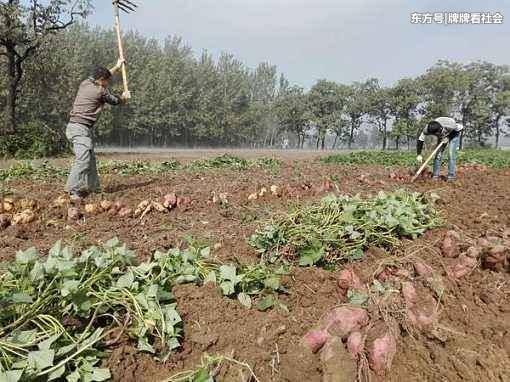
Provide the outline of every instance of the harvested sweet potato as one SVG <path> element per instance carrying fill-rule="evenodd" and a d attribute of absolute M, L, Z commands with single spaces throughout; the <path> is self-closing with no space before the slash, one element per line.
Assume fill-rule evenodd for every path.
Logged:
<path fill-rule="evenodd" d="M 437 303 L 433 296 L 429 292 L 428 290 L 417 290 L 413 283 L 409 282 L 404 282 L 402 285 L 402 293 L 406 306 L 406 314 L 409 321 L 412 325 L 421 329 L 425 329 L 435 325 L 439 317 L 439 313 L 437 309 Z"/>
<path fill-rule="evenodd" d="M 97 204 L 91 203 L 90 204 L 86 204 L 84 208 L 86 213 L 89 215 L 94 215 L 98 213 L 99 212 L 99 208 L 98 208 Z"/>
<path fill-rule="evenodd" d="M 394 356 L 395 356 L 397 348 L 396 338 L 390 329 L 383 321 L 377 323 L 371 328 L 370 328 L 367 336 L 368 358 L 371 369 L 379 376 L 384 376 L 391 368 Z"/>
<path fill-rule="evenodd" d="M 463 254 L 456 259 L 447 267 L 446 272 L 449 277 L 453 279 L 459 279 L 465 276 L 475 269 L 478 263 L 476 259 L 470 257 Z"/>
<path fill-rule="evenodd" d="M 351 268 L 346 268 L 341 271 L 338 278 L 337 284 L 339 288 L 341 297 L 345 297 L 350 289 L 359 290 L 365 290 L 365 287 L 356 273 Z"/>
<path fill-rule="evenodd" d="M 118 213 L 118 216 L 122 218 L 129 217 L 133 214 L 132 208 L 124 207 L 120 209 Z"/>
<path fill-rule="evenodd" d="M 108 200 L 103 200 L 102 202 L 101 200 L 100 206 L 103 211 L 107 211 L 111 209 L 114 203 Z"/>
<path fill-rule="evenodd" d="M 358 331 L 363 327 L 367 325 L 369 321 L 368 313 L 365 309 L 348 306 L 344 306 L 333 309 L 322 320 L 320 327 L 325 328 L 330 334 L 341 338 L 346 339 L 351 332 Z"/>
<path fill-rule="evenodd" d="M 11 216 L 8 214 L 0 214 L 0 230 L 4 230 L 5 229 L 9 226 L 11 225 Z"/>
<path fill-rule="evenodd" d="M 258 197 L 257 193 L 253 193 L 249 195 L 248 198 L 249 201 L 256 200 L 258 199 Z"/>
<path fill-rule="evenodd" d="M 426 278 L 432 276 L 434 271 L 432 267 L 429 265 L 420 260 L 416 260 L 413 264 L 416 274 L 422 277 Z"/>
<path fill-rule="evenodd" d="M 146 211 L 146 209 L 150 207 L 151 206 L 151 202 L 148 200 L 143 200 L 143 201 L 139 203 L 139 204 L 135 210 L 134 214 L 135 216 L 139 216 Z"/>
<path fill-rule="evenodd" d="M 53 207 L 62 207 L 66 205 L 69 201 L 67 197 L 62 195 L 53 201 L 52 206 Z"/>
<path fill-rule="evenodd" d="M 177 197 L 175 193 L 171 193 L 166 195 L 163 197 L 163 206 L 166 208 L 170 209 L 174 208 L 177 204 Z"/>
<path fill-rule="evenodd" d="M 353 359 L 358 359 L 363 352 L 364 350 L 364 339 L 362 333 L 358 331 L 354 331 L 356 332 L 351 333 L 348 338 L 347 341 L 347 348 Z"/>
<path fill-rule="evenodd" d="M 356 361 L 354 360 L 346 349 L 340 338 L 336 337 L 331 337 L 326 343 L 322 350 L 320 355 L 322 366 L 323 375 L 322 380 L 324 382 L 355 381 L 357 378 L 357 368 Z"/>
<path fill-rule="evenodd" d="M 35 200 L 31 199 L 24 199 L 20 200 L 20 206 L 22 210 L 31 210 L 35 209 L 36 205 L 37 204 Z"/>
<path fill-rule="evenodd" d="M 317 329 L 312 329 L 303 337 L 302 341 L 306 348 L 310 350 L 311 352 L 315 353 L 321 349 L 330 337 L 329 333 L 325 330 Z"/>
<path fill-rule="evenodd" d="M 459 254 L 459 250 L 456 242 L 455 239 L 450 236 L 446 236 L 443 240 L 442 244 L 441 245 L 441 250 L 444 257 L 450 258 L 454 258 L 458 256 Z"/>
<path fill-rule="evenodd" d="M 113 208 L 117 210 L 118 211 L 122 210 L 121 209 L 126 207 L 124 202 L 120 201 L 116 201 L 113 205 Z"/>
<path fill-rule="evenodd" d="M 74 207 L 69 207 L 68 210 L 67 214 L 68 216 L 68 220 L 73 221 L 79 220 L 82 216 L 78 208 Z"/>
<path fill-rule="evenodd" d="M 6 212 L 10 212 L 14 211 L 15 207 L 15 204 L 13 199 L 9 198 L 4 198 L 3 201 L 3 211 Z"/>
<path fill-rule="evenodd" d="M 159 212 L 168 212 L 168 209 L 164 207 L 165 206 L 161 203 L 157 202 L 152 202 L 152 204 L 155 210 Z"/>
<path fill-rule="evenodd" d="M 402 294 L 406 303 L 407 306 L 410 307 L 414 306 L 418 300 L 417 293 L 415 286 L 410 282 L 405 282 L 403 283 L 402 284 Z"/>

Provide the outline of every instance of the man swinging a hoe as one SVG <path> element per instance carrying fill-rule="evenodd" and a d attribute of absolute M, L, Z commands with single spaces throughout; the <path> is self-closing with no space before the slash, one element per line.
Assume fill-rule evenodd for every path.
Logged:
<path fill-rule="evenodd" d="M 439 180 L 442 157 L 447 145 L 449 146 L 449 150 L 448 175 L 447 180 L 452 183 L 456 178 L 456 161 L 457 151 L 459 147 L 460 139 L 460 135 L 463 129 L 463 125 L 455 122 L 454 118 L 444 117 L 439 117 L 427 124 L 419 136 L 417 143 L 417 162 L 422 165 L 423 159 L 421 154 L 423 150 L 425 138 L 428 135 L 433 135 L 437 137 L 438 146 L 433 165 L 433 180 Z"/>
<path fill-rule="evenodd" d="M 119 11 L 121 10 L 127 13 L 133 12 L 138 6 L 130 0 L 113 0 L 112 3 L 114 11 L 119 57 L 117 64 L 110 70 L 103 67 L 97 67 L 92 77 L 82 82 L 77 93 L 70 116 L 70 121 L 66 129 L 66 136 L 72 145 L 75 159 L 68 178 L 67 187 L 71 200 L 75 203 L 80 203 L 83 197 L 90 193 L 99 191 L 99 181 L 94 150 L 93 135 L 93 127 L 99 115 L 105 104 L 116 105 L 126 102 L 131 97 L 128 87 L 127 72 L 124 58 Z M 112 76 L 121 69 L 124 91 L 120 97 L 112 94 L 108 89 Z"/>
<path fill-rule="evenodd" d="M 105 104 L 118 105 L 127 101 L 130 97 L 129 91 L 124 91 L 120 97 L 112 94 L 108 89 L 112 76 L 124 65 L 124 59 L 119 59 L 116 65 L 110 70 L 103 67 L 97 67 L 91 77 L 82 82 L 77 93 L 70 116 L 70 120 L 66 130 L 66 136 L 72 145 L 75 158 L 67 182 L 67 189 L 73 202 L 78 203 L 89 193 L 99 191 L 99 181 L 94 150 L 93 133 L 93 127 L 99 115 Z"/>

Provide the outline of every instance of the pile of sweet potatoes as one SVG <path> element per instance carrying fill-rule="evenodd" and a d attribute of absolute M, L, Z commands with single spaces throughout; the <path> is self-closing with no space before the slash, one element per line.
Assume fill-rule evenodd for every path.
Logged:
<path fill-rule="evenodd" d="M 364 281 L 353 268 L 346 268 L 339 272 L 337 279 L 337 286 L 340 306 L 328 310 L 314 327 L 303 336 L 302 343 L 308 351 L 320 354 L 325 381 L 357 379 L 361 368 L 370 369 L 378 376 L 384 376 L 391 368 L 401 330 L 412 330 L 422 332 L 428 335 L 435 333 L 438 324 L 441 308 L 441 297 L 445 290 L 445 276 L 454 281 L 466 276 L 480 264 L 486 269 L 497 270 L 507 270 L 510 256 L 510 228 L 499 235 L 472 239 L 463 238 L 456 231 L 448 231 L 439 244 L 441 254 L 446 260 L 445 267 L 435 269 L 424 260 L 416 257 L 411 257 L 401 261 L 391 262 L 381 266 Z M 360 305 L 356 305 L 349 300 L 355 295 L 369 296 Z M 388 307 L 389 315 L 381 315 L 380 310 Z M 351 370 L 357 370 L 353 378 Z M 406 312 L 402 318 L 401 312 Z"/>
<path fill-rule="evenodd" d="M 68 209 L 68 220 L 73 221 L 77 220 L 84 216 L 91 216 L 105 213 L 111 216 L 116 216 L 122 218 L 129 218 L 133 217 L 143 219 L 149 213 L 153 211 L 163 213 L 167 213 L 173 209 L 178 208 L 182 209 L 188 207 L 192 202 L 190 198 L 186 196 L 182 197 L 178 196 L 174 192 L 164 196 L 159 200 L 143 200 L 133 209 L 121 200 L 113 201 L 107 200 L 103 200 L 98 203 L 89 203 L 82 206 L 70 206 Z M 58 205 L 57 200 L 54 204 Z"/>
<path fill-rule="evenodd" d="M 356 306 L 344 305 L 331 310 L 320 320 L 316 328 L 309 331 L 303 338 L 303 344 L 309 351 L 316 353 L 320 351 L 325 375 L 329 375 L 330 380 L 340 380 L 338 373 L 345 373 L 345 370 L 359 370 L 357 363 L 368 357 L 370 368 L 378 375 L 383 376 L 390 370 L 397 344 L 396 335 L 396 326 L 380 320 L 371 323 L 367 310 Z M 334 367 L 342 360 L 341 368 Z M 332 358 L 337 359 L 337 364 L 331 363 Z M 348 353 L 351 357 L 344 357 Z M 336 378 L 331 374 L 337 374 Z"/>
<path fill-rule="evenodd" d="M 22 225 L 31 223 L 35 221 L 37 217 L 37 213 L 39 210 L 39 206 L 36 200 L 30 199 L 18 199 L 6 197 L 0 200 L 0 231 L 5 229 L 11 225 Z"/>
<path fill-rule="evenodd" d="M 448 231 L 445 236 L 441 244 L 441 251 L 443 256 L 447 258 L 449 263 L 446 270 L 448 276 L 452 279 L 459 279 L 467 275 L 480 264 L 485 269 L 496 271 L 509 271 L 510 247 L 510 230 L 506 229 L 498 236 L 492 236 L 488 235 L 477 239 L 463 238 L 455 231 Z"/>

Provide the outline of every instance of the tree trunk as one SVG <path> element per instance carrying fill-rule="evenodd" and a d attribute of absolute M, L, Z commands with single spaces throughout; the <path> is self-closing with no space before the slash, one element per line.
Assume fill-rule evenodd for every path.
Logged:
<path fill-rule="evenodd" d="M 338 132 L 335 137 L 334 142 L 332 146 L 331 150 L 334 150 L 336 146 L 338 138 Z"/>
<path fill-rule="evenodd" d="M 396 137 L 395 141 L 396 149 L 397 150 L 399 150 L 400 138 L 401 137 Z"/>
<path fill-rule="evenodd" d="M 14 134 L 16 131 L 16 102 L 17 84 L 18 82 L 16 78 L 17 77 L 16 68 L 16 58 L 15 51 L 13 47 L 7 46 L 7 65 L 8 87 L 6 107 L 6 117 L 5 134 Z"/>
<path fill-rule="evenodd" d="M 500 132 L 500 127 L 499 125 L 500 117 L 498 116 L 495 122 L 495 127 L 496 131 L 495 138 L 495 148 L 497 149 L 499 148 Z"/>
<path fill-rule="evenodd" d="M 387 120 L 384 121 L 383 130 L 383 151 L 386 150 L 387 146 Z"/>
<path fill-rule="evenodd" d="M 351 124 L 350 135 L 349 134 L 348 148 L 351 149 L 354 137 L 355 124 L 354 120 Z"/>
<path fill-rule="evenodd" d="M 321 139 L 321 150 L 325 150 L 325 137 L 324 135 Z"/>

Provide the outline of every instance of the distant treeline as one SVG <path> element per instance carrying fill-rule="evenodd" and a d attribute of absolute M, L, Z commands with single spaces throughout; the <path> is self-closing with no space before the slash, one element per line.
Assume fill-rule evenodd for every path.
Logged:
<path fill-rule="evenodd" d="M 97 144 L 117 146 L 170 146 L 275 147 L 287 139 L 290 147 L 303 147 L 305 143 L 318 148 L 345 146 L 378 144 L 383 148 L 396 147 L 413 142 L 425 122 L 431 118 L 446 115 L 455 117 L 466 126 L 465 138 L 482 146 L 490 137 L 496 138 L 496 144 L 505 131 L 510 100 L 509 67 L 482 62 L 463 64 L 441 61 L 417 78 L 402 79 L 391 87 L 383 87 L 376 78 L 347 85 L 320 79 L 309 91 L 293 85 L 272 65 L 263 62 L 255 68 L 249 68 L 231 54 L 223 53 L 216 60 L 206 51 L 198 55 L 178 37 L 169 37 L 163 41 L 149 39 L 138 33 L 130 32 L 125 35 L 126 54 L 132 99 L 127 106 L 106 109 L 97 126 Z M 9 70 L 5 56 L 0 54 L 0 108 L 3 112 L 0 122 L 0 154 L 26 156 L 55 154 L 67 148 L 64 131 L 70 109 L 79 83 L 88 76 L 95 65 L 112 66 L 116 60 L 116 41 L 113 31 L 76 24 L 43 41 L 35 54 L 24 62 L 23 75 L 17 95 L 16 128 L 7 135 Z M 113 87 L 120 92 L 120 81 Z"/>

